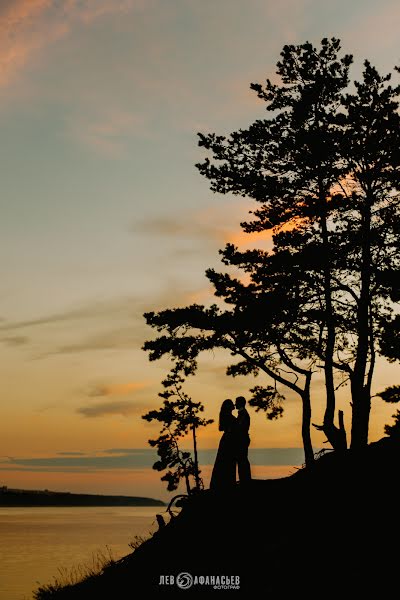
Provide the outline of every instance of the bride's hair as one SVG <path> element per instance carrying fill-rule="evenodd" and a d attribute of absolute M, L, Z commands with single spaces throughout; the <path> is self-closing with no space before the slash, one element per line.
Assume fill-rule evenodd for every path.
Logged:
<path fill-rule="evenodd" d="M 225 399 L 222 404 L 219 415 L 219 430 L 221 431 L 225 431 L 229 422 L 229 416 L 231 416 L 234 406 L 233 401 L 230 399 Z"/>

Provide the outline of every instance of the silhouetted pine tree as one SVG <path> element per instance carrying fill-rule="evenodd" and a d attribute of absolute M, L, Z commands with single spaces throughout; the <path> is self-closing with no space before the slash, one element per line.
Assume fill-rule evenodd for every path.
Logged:
<path fill-rule="evenodd" d="M 339 40 L 323 40 L 319 52 L 308 43 L 284 48 L 277 72 L 281 77 L 281 84 L 252 85 L 274 116 L 270 120 L 257 121 L 248 129 L 232 133 L 229 137 L 200 134 L 200 145 L 211 152 L 213 160 L 207 159 L 197 167 L 211 182 L 211 189 L 216 192 L 236 194 L 252 198 L 262 206 L 254 211 L 255 221 L 242 224 L 246 232 L 272 229 L 275 234 L 274 254 L 280 250 L 280 239 L 283 235 L 289 253 L 309 258 L 286 266 L 299 269 L 298 274 L 315 287 L 314 316 L 323 329 L 313 352 L 323 364 L 326 390 L 326 409 L 322 428 L 334 448 L 345 447 L 344 429 L 334 427 L 335 399 L 334 370 L 350 381 L 352 400 L 352 447 L 367 444 L 372 380 L 380 331 L 388 321 L 393 307 L 388 301 L 390 290 L 389 278 L 399 278 L 399 201 L 400 133 L 398 103 L 399 88 L 389 86 L 390 76 L 382 76 L 366 61 L 362 81 L 355 83 L 356 93 L 345 95 L 351 57 L 338 58 Z M 231 250 L 225 257 L 226 264 L 239 264 Z M 298 341 L 306 348 L 311 349 L 309 337 Z M 289 236 L 286 230 L 294 227 L 297 235 Z"/>
<path fill-rule="evenodd" d="M 299 314 L 301 310 L 300 295 L 296 296 L 296 302 L 282 287 L 267 291 L 254 284 L 247 286 L 228 276 L 220 278 L 215 274 L 210 274 L 219 295 L 224 292 L 226 301 L 233 306 L 232 310 L 223 311 L 215 305 L 208 308 L 198 305 L 146 314 L 147 323 L 167 334 L 145 343 L 144 349 L 149 351 L 150 360 L 155 360 L 167 354 L 180 360 L 190 360 L 194 369 L 197 369 L 197 357 L 202 352 L 219 348 L 227 350 L 237 359 L 227 369 L 227 375 L 235 376 L 265 373 L 275 381 L 284 385 L 299 395 L 303 401 L 303 440 L 307 462 L 314 460 L 310 434 L 310 385 L 312 373 L 311 366 L 304 365 L 300 359 L 297 364 L 287 353 L 296 342 L 297 336 L 305 332 L 306 323 L 300 323 Z M 248 403 L 265 412 L 268 419 L 281 417 L 283 396 L 273 386 L 256 386 L 250 390 L 252 396 Z"/>
<path fill-rule="evenodd" d="M 173 491 L 177 489 L 182 478 L 185 482 L 187 494 L 192 493 L 193 489 L 199 490 L 203 488 L 203 483 L 201 478 L 198 460 L 196 430 L 213 422 L 213 420 L 206 420 L 199 415 L 204 411 L 203 403 L 193 401 L 183 390 L 184 377 L 182 375 L 182 369 L 185 373 L 185 367 L 182 362 L 177 362 L 163 383 L 165 391 L 158 394 L 164 401 L 162 407 L 157 410 L 152 410 L 141 417 L 149 422 L 156 421 L 161 423 L 162 427 L 158 438 L 149 440 L 150 446 L 157 448 L 159 460 L 154 463 L 153 468 L 158 471 L 169 469 L 160 479 L 166 481 L 168 491 Z M 179 438 L 186 437 L 189 432 L 192 432 L 193 446 L 193 458 L 190 452 L 181 450 L 179 446 Z M 191 478 L 194 478 L 194 486 L 191 485 Z"/>
<path fill-rule="evenodd" d="M 382 392 L 376 395 L 382 398 L 386 402 L 391 403 L 395 403 L 400 402 L 400 385 L 395 385 L 387 388 Z M 393 425 L 385 424 L 384 430 L 387 435 L 391 437 L 395 437 L 400 439 L 400 410 L 396 410 L 398 411 L 392 416 L 395 421 Z"/>
<path fill-rule="evenodd" d="M 268 79 L 265 86 L 258 84 L 250 85 L 267 104 L 267 110 L 275 115 L 271 119 L 258 120 L 248 129 L 233 133 L 228 137 L 200 134 L 199 144 L 212 152 L 214 161 L 207 159 L 197 167 L 211 182 L 211 190 L 222 193 L 230 192 L 252 198 L 262 206 L 254 211 L 255 220 L 241 225 L 247 232 L 271 229 L 275 235 L 275 253 L 280 250 L 283 237 L 288 271 L 296 269 L 298 278 L 302 278 L 314 287 L 314 314 L 317 319 L 316 328 L 321 330 L 315 345 L 324 366 L 326 391 L 326 409 L 322 428 L 333 446 L 342 448 L 346 437 L 334 426 L 335 408 L 335 391 L 333 365 L 336 336 L 336 326 L 333 302 L 333 285 L 335 248 L 332 243 L 332 216 L 335 211 L 335 204 L 332 200 L 332 186 L 346 174 L 346 167 L 340 160 L 342 131 L 336 122 L 344 88 L 348 85 L 348 70 L 353 58 L 348 55 L 339 58 L 340 44 L 336 39 L 323 39 L 319 51 L 309 43 L 296 46 L 285 46 L 276 68 L 282 83 L 274 84 Z M 290 264 L 290 254 L 300 255 L 303 250 L 306 260 L 294 260 L 293 269 Z M 290 236 L 283 232 L 296 227 L 296 235 Z M 224 255 L 228 265 L 233 263 L 230 253 Z M 303 337 L 304 345 L 309 345 L 309 339 Z"/>
<path fill-rule="evenodd" d="M 241 360 L 229 366 L 227 372 L 232 376 L 265 373 L 274 381 L 274 386 L 255 386 L 251 403 L 266 411 L 271 419 L 282 414 L 282 397 L 275 388 L 278 382 L 300 395 L 303 407 L 302 433 L 307 463 L 313 456 L 310 433 L 311 405 L 310 389 L 313 371 L 322 368 L 325 376 L 326 406 L 322 428 L 334 449 L 343 449 L 347 445 L 342 416 L 335 427 L 335 386 L 350 382 L 352 410 L 352 447 L 359 447 L 367 443 L 372 381 L 377 353 L 396 345 L 391 326 L 399 321 L 393 314 L 398 300 L 400 218 L 399 209 L 400 133 L 398 107 L 399 88 L 391 88 L 388 76 L 383 77 L 366 61 L 362 82 L 356 83 L 354 94 L 345 94 L 352 57 L 340 55 L 340 41 L 323 39 L 319 51 L 308 43 L 297 46 L 284 46 L 277 68 L 281 83 L 251 86 L 266 103 L 271 116 L 227 136 L 200 134 L 199 144 L 212 154 L 196 167 L 210 180 L 212 191 L 249 197 L 259 203 L 251 222 L 241 224 L 246 232 L 272 230 L 273 250 L 269 253 L 259 250 L 241 252 L 230 243 L 221 253 L 223 264 L 245 273 L 246 278 L 208 270 L 207 276 L 227 308 L 196 306 L 145 314 L 148 323 L 164 335 L 144 345 L 153 360 L 169 353 L 174 359 L 191 360 L 195 371 L 199 353 L 216 348 L 226 349 Z"/>
<path fill-rule="evenodd" d="M 341 239 L 342 257 L 346 258 L 340 269 L 342 285 L 349 289 L 349 311 L 343 323 L 349 334 L 346 354 L 337 366 L 349 376 L 351 387 L 352 415 L 352 448 L 367 444 L 371 399 L 371 389 L 377 354 L 380 349 L 379 341 L 384 330 L 391 324 L 393 311 L 400 297 L 398 293 L 400 272 L 399 251 L 400 229 L 399 195 L 400 187 L 400 119 L 398 111 L 399 86 L 393 88 L 390 84 L 391 75 L 381 76 L 369 62 L 365 61 L 362 81 L 355 83 L 356 92 L 345 97 L 343 101 L 344 113 L 338 117 L 344 132 L 342 148 L 343 159 L 347 167 L 347 191 L 343 196 L 337 225 Z"/>
<path fill-rule="evenodd" d="M 398 411 L 393 415 L 394 420 L 395 420 L 394 424 L 390 425 L 388 424 L 385 425 L 384 430 L 387 435 L 391 437 L 395 437 L 399 439 L 400 439 L 400 410 L 396 410 Z"/>

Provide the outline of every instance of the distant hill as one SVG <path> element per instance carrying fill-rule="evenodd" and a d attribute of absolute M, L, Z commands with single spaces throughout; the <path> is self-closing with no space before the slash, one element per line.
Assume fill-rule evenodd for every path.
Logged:
<path fill-rule="evenodd" d="M 165 506 L 164 502 L 152 498 L 140 497 L 86 494 L 78 494 L 67 492 L 56 492 L 48 490 L 32 490 L 12 489 L 4 486 L 0 488 L 0 506 L 7 507 L 12 507 L 23 506 L 27 507 L 34 506 L 161 506 Z"/>

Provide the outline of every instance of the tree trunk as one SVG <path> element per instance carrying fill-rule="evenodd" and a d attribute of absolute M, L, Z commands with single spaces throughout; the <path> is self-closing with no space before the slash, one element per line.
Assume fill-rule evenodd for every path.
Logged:
<path fill-rule="evenodd" d="M 314 461 L 314 453 L 312 445 L 310 428 L 311 424 L 311 412 L 312 414 L 311 405 L 310 391 L 311 377 L 311 372 L 306 377 L 305 389 L 301 395 L 302 399 L 302 438 L 305 457 L 306 468 L 312 465 Z"/>
<path fill-rule="evenodd" d="M 336 399 L 334 379 L 334 355 L 336 339 L 336 332 L 334 312 L 332 297 L 331 253 L 327 220 L 327 215 L 328 211 L 326 195 L 320 180 L 319 185 L 320 219 L 323 259 L 323 283 L 325 310 L 325 321 L 327 334 L 324 352 L 324 368 L 326 395 L 326 406 L 322 425 L 314 425 L 318 430 L 323 431 L 332 447 L 336 451 L 344 451 L 347 447 L 347 442 L 343 419 L 343 413 L 339 412 L 339 429 L 335 426 L 334 422 L 336 406 Z"/>
<path fill-rule="evenodd" d="M 359 448 L 368 444 L 368 435 L 370 408 L 370 386 L 365 384 L 369 351 L 370 331 L 370 296 L 371 274 L 371 259 L 370 238 L 371 216 L 370 201 L 367 197 L 365 210 L 362 216 L 361 243 L 361 284 L 360 295 L 357 312 L 357 347 L 355 364 L 351 379 L 352 409 L 352 421 L 351 448 Z"/>
<path fill-rule="evenodd" d="M 364 385 L 361 391 L 357 381 L 355 386 L 352 383 L 352 419 L 351 442 L 351 448 L 353 449 L 362 448 L 368 444 L 368 436 L 371 401 L 371 396 L 369 387 Z"/>
<path fill-rule="evenodd" d="M 344 415 L 343 411 L 339 410 L 339 434 L 341 438 L 340 447 L 340 449 L 346 450 L 347 448 L 347 439 L 346 432 L 344 424 Z"/>
<path fill-rule="evenodd" d="M 264 364 L 257 363 L 256 361 L 250 361 L 265 372 L 274 380 L 286 386 L 297 393 L 302 398 L 302 437 L 306 466 L 311 465 L 314 461 L 314 454 L 311 439 L 310 427 L 311 423 L 311 408 L 310 389 L 311 385 L 312 371 L 298 368 L 280 352 L 281 360 L 296 372 L 301 373 L 305 378 L 305 385 L 303 389 L 294 383 L 275 373 Z M 240 353 L 247 361 L 250 358 L 243 352 Z"/>
<path fill-rule="evenodd" d="M 332 423 L 320 425 L 313 424 L 315 428 L 319 430 L 324 432 L 332 446 L 336 452 L 344 452 L 347 448 L 347 438 L 346 431 L 344 425 L 343 411 L 339 411 L 338 415 L 339 417 L 339 427 L 337 427 Z"/>
<path fill-rule="evenodd" d="M 186 467 L 184 465 L 184 473 L 186 488 L 187 494 L 189 495 L 191 494 L 191 490 L 190 486 L 189 477 Z"/>
<path fill-rule="evenodd" d="M 199 491 L 201 487 L 200 484 L 199 472 L 198 459 L 197 444 L 196 433 L 196 429 L 195 425 L 192 426 L 193 440 L 194 457 L 195 481 L 196 489 Z"/>
<path fill-rule="evenodd" d="M 322 205 L 321 228 L 322 244 L 324 256 L 323 272 L 324 288 L 325 314 L 327 333 L 326 345 L 324 355 L 324 367 L 326 394 L 326 405 L 322 429 L 331 445 L 335 449 L 343 449 L 338 447 L 339 437 L 336 435 L 337 429 L 334 424 L 336 402 L 334 380 L 333 359 L 335 347 L 336 334 L 335 327 L 332 300 L 332 289 L 330 258 L 331 255 L 328 235 L 326 198 L 321 192 L 320 199 Z"/>

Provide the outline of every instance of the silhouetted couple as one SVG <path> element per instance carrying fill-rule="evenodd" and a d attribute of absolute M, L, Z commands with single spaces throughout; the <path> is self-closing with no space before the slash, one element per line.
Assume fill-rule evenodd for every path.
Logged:
<path fill-rule="evenodd" d="M 236 483 L 236 465 L 238 470 L 239 480 L 241 484 L 247 484 L 251 479 L 251 472 L 248 457 L 250 417 L 245 407 L 247 401 L 241 396 L 236 399 L 235 405 L 232 400 L 226 399 L 222 404 L 219 417 L 219 430 L 223 432 L 220 442 L 211 478 L 210 488 L 222 490 L 230 488 Z M 236 405 L 237 412 L 237 416 L 232 415 Z"/>

